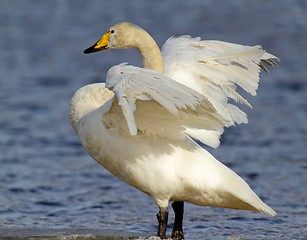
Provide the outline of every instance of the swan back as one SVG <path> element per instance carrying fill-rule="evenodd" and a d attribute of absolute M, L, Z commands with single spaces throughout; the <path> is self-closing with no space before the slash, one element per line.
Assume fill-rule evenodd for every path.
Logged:
<path fill-rule="evenodd" d="M 70 106 L 70 121 L 73 129 L 77 132 L 78 123 L 84 116 L 102 106 L 113 97 L 114 93 L 106 88 L 104 83 L 97 83 L 95 84 L 90 84 L 83 87 L 78 90 L 74 95 L 71 101 Z"/>

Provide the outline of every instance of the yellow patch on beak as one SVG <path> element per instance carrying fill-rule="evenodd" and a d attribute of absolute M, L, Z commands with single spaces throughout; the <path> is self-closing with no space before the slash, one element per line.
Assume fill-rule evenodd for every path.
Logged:
<path fill-rule="evenodd" d="M 102 50 L 108 49 L 108 43 L 110 38 L 111 32 L 109 31 L 105 33 L 100 40 L 97 41 L 94 45 L 90 47 L 85 50 L 84 51 L 85 54 L 96 52 Z"/>
<path fill-rule="evenodd" d="M 109 31 L 105 33 L 102 37 L 96 44 L 95 49 L 106 49 L 109 47 L 107 46 L 110 38 L 111 32 Z"/>

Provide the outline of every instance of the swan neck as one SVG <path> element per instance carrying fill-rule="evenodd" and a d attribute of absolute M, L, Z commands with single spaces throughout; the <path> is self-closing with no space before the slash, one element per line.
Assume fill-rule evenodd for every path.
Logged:
<path fill-rule="evenodd" d="M 142 57 L 143 63 L 143 67 L 149 69 L 154 70 L 158 72 L 163 73 L 164 69 L 164 65 L 162 56 L 160 50 L 158 46 L 154 40 L 147 32 L 143 30 L 143 34 L 139 38 L 140 40 L 137 46 L 137 48 L 140 53 Z"/>

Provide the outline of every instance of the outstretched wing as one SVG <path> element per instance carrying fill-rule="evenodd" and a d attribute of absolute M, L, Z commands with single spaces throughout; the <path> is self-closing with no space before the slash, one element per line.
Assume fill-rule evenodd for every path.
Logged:
<path fill-rule="evenodd" d="M 120 131 L 129 133 L 132 135 L 142 134 L 155 135 L 176 139 L 183 139 L 185 136 L 184 130 L 188 128 L 203 129 L 218 131 L 222 129 L 224 120 L 220 115 L 216 113 L 215 109 L 205 96 L 155 71 L 131 66 L 125 64 L 121 64 L 111 68 L 108 73 L 105 85 L 107 88 L 114 92 L 115 96 L 113 100 L 112 106 L 109 111 L 104 117 L 104 121 L 110 126 L 116 126 Z M 124 117 L 125 125 L 119 121 L 121 113 Z"/>
<path fill-rule="evenodd" d="M 176 38 L 170 38 L 163 46 L 162 51 L 165 67 L 165 74 L 175 80 L 205 95 L 221 115 L 225 117 L 231 124 L 238 123 L 247 122 L 246 115 L 233 105 L 227 103 L 229 97 L 236 102 L 245 104 L 251 106 L 236 90 L 236 84 L 247 92 L 254 96 L 258 87 L 260 69 L 267 70 L 263 63 L 267 63 L 271 66 L 276 66 L 279 59 L 272 55 L 267 53 L 259 46 L 246 46 L 219 41 L 203 41 L 198 38 L 192 38 L 188 36 L 183 36 Z"/>
<path fill-rule="evenodd" d="M 199 38 L 191 38 L 189 35 L 176 38 L 171 38 L 162 46 L 162 51 L 165 67 L 165 75 L 191 88 L 205 96 L 212 104 L 218 113 L 225 119 L 224 126 L 228 126 L 236 124 L 247 123 L 247 118 L 246 114 L 233 104 L 228 102 L 229 98 L 238 103 L 244 104 L 251 107 L 247 100 L 240 95 L 236 90 L 236 85 L 240 87 L 250 94 L 254 96 L 258 87 L 260 69 L 267 70 L 264 64 L 272 66 L 276 66 L 279 59 L 271 54 L 267 53 L 259 46 L 247 46 L 219 41 L 202 40 Z M 206 136 L 198 131 L 190 130 L 196 139 L 206 143 Z M 215 140 L 217 140 L 222 132 L 216 132 Z M 214 132 L 211 133 L 210 139 Z"/>

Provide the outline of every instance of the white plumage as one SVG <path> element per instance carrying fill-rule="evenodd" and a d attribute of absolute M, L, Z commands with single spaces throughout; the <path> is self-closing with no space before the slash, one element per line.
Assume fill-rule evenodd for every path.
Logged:
<path fill-rule="evenodd" d="M 115 105 L 120 106 L 128 126 L 129 131 L 131 135 L 137 135 L 137 130 L 144 133 L 152 135 L 158 135 L 169 138 L 172 134 L 181 135 L 180 139 L 184 139 L 184 133 L 182 130 L 186 127 L 214 130 L 222 128 L 221 116 L 217 115 L 212 105 L 205 96 L 171 79 L 166 76 L 155 71 L 131 66 L 125 64 L 121 64 L 111 68 L 108 73 L 105 85 L 109 90 L 113 91 L 116 97 Z"/>
<path fill-rule="evenodd" d="M 247 122 L 247 115 L 228 100 L 251 106 L 236 90 L 236 85 L 252 95 L 256 95 L 261 68 L 267 71 L 263 63 L 275 66 L 278 58 L 265 52 L 260 46 L 246 46 L 218 41 L 205 41 L 187 36 L 171 38 L 163 45 L 161 54 L 156 44 L 149 34 L 142 29 L 130 23 L 120 23 L 113 26 L 96 44 L 84 52 L 88 53 L 109 48 L 137 48 L 143 57 L 144 68 L 122 64 L 112 67 L 108 72 L 105 84 L 101 83 L 88 85 L 77 91 L 72 100 L 70 115 L 72 125 L 85 148 L 94 159 L 113 174 L 138 189 L 151 196 L 160 209 L 161 214 L 167 212 L 168 201 L 187 201 L 198 205 L 250 210 L 262 212 L 273 216 L 276 212 L 260 200 L 245 181 L 199 146 L 194 140 L 198 140 L 212 147 L 219 147 L 219 137 L 223 132 L 224 127 Z M 172 237 L 177 240 L 182 238 L 182 227 L 175 222 Z M 160 218 L 158 236 L 165 237 L 164 223 Z"/>

